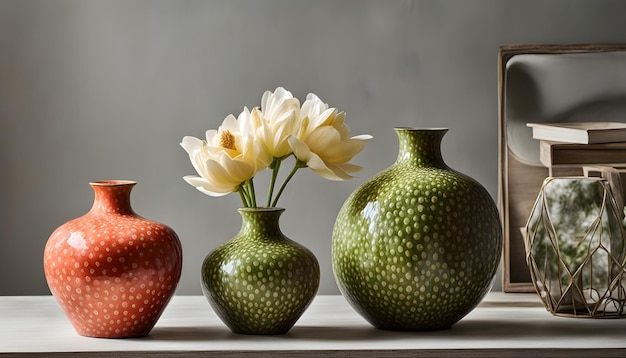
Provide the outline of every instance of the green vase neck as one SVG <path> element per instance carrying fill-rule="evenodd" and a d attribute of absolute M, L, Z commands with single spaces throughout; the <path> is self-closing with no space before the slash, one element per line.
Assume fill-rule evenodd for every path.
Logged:
<path fill-rule="evenodd" d="M 402 165 L 406 164 L 411 165 L 415 165 L 423 167 L 430 167 L 447 168 L 441 154 L 441 140 L 448 130 L 444 128 L 438 129 L 397 128 L 394 128 L 399 140 L 399 149 L 396 163 Z"/>
<path fill-rule="evenodd" d="M 285 209 L 281 208 L 242 208 L 237 209 L 242 217 L 242 225 L 240 233 L 241 234 L 251 235 L 255 237 L 271 238 L 274 237 L 282 237 L 283 235 L 280 229 L 279 222 L 279 218 Z"/>

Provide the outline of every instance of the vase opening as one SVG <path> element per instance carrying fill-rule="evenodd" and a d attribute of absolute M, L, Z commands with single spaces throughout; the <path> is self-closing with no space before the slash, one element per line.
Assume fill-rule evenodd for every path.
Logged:
<path fill-rule="evenodd" d="M 395 127 L 394 130 L 397 131 L 413 131 L 418 132 L 416 131 L 427 132 L 446 132 L 450 129 L 444 127 L 434 128 L 413 127 Z"/>
<path fill-rule="evenodd" d="M 285 211 L 285 208 L 275 207 L 241 207 L 237 209 L 242 212 L 268 212 Z"/>
<path fill-rule="evenodd" d="M 94 181 L 90 182 L 90 185 L 95 186 L 111 186 L 130 185 L 136 185 L 137 183 L 136 181 L 126 180 L 97 180 L 99 181 Z"/>

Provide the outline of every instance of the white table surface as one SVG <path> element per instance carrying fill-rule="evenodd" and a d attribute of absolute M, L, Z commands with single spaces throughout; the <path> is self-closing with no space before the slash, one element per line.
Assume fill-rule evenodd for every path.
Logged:
<path fill-rule="evenodd" d="M 65 356 L 69 353 L 89 353 L 90 357 L 113 356 L 172 356 L 185 357 L 196 356 L 211 357 L 270 356 L 274 357 L 293 356 L 365 356 L 370 357 L 391 356 L 395 357 L 404 356 L 436 357 L 445 356 L 483 357 L 528 357 L 532 356 L 571 357 L 626 357 L 626 319 L 587 319 L 554 317 L 546 311 L 535 294 L 490 293 L 476 309 L 449 330 L 426 332 L 393 332 L 374 329 L 350 307 L 342 296 L 318 296 L 288 334 L 275 336 L 254 336 L 234 334 L 220 321 L 203 296 L 175 296 L 148 337 L 129 339 L 108 339 L 88 338 L 77 335 L 52 296 L 0 296 L 0 356 L 33 356 L 43 352 L 46 357 Z"/>

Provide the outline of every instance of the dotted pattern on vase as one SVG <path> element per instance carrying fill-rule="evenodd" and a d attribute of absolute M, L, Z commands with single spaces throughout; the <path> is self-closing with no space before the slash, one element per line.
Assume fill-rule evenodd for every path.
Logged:
<path fill-rule="evenodd" d="M 244 224 L 240 233 L 235 237 L 209 254 L 205 260 L 202 269 L 203 291 L 216 313 L 233 332 L 248 334 L 285 334 L 295 323 L 313 299 L 319 286 L 319 264 L 313 254 L 307 249 L 285 237 L 278 228 L 278 218 L 284 209 L 241 210 Z"/>
<path fill-rule="evenodd" d="M 109 338 L 138 337 L 147 335 L 155 324 L 172 296 L 179 281 L 182 267 L 182 251 L 178 237 L 172 229 L 165 225 L 136 216 L 130 207 L 130 187 L 118 186 L 93 187 L 97 192 L 93 208 L 88 214 L 68 222 L 56 229 L 49 238 L 44 255 L 44 269 L 50 289 L 78 333 L 85 336 Z"/>
<path fill-rule="evenodd" d="M 439 143 L 444 131 L 404 131 L 399 133 L 401 148 L 397 163 L 360 186 L 347 200 L 338 215 L 333 233 L 332 256 L 334 273 L 340 289 L 350 304 L 371 323 L 378 328 L 394 330 L 431 330 L 448 328 L 472 310 L 489 290 L 501 256 L 502 236 L 500 221 L 496 206 L 487 191 L 479 184 L 468 177 L 449 169 L 440 158 Z"/>

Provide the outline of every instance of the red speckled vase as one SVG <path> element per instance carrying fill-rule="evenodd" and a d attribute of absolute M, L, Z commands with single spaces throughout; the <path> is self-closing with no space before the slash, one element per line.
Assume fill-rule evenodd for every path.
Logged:
<path fill-rule="evenodd" d="M 130 203 L 130 192 L 136 183 L 131 181 L 112 180 L 89 183 L 96 194 L 93 206 L 87 214 L 63 224 L 53 232 L 47 243 L 44 254 L 44 271 L 50 289 L 77 332 L 84 336 L 106 338 L 138 337 L 147 335 L 154 326 L 174 293 L 181 275 L 182 261 L 181 244 L 175 232 L 167 226 L 138 216 L 132 209 Z"/>

